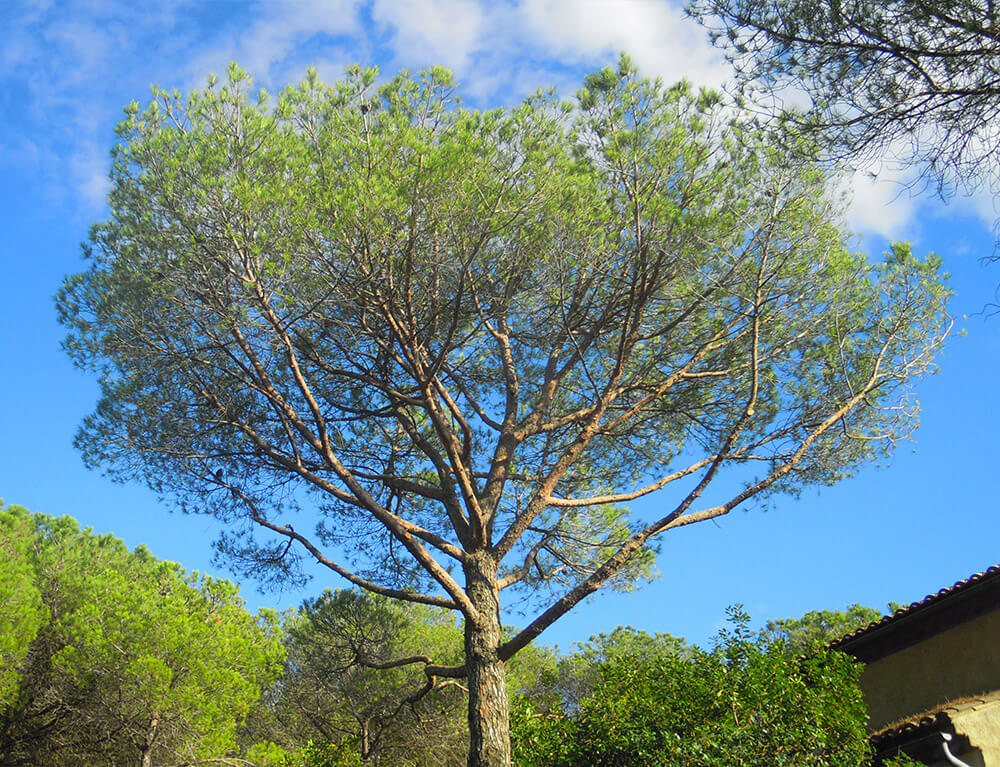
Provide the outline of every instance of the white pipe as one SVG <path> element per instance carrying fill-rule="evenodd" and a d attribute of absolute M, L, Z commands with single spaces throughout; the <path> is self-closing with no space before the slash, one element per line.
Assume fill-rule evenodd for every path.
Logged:
<path fill-rule="evenodd" d="M 950 750 L 948 744 L 952 739 L 952 735 L 948 733 L 940 733 L 942 738 L 943 738 L 942 747 L 945 758 L 948 762 L 956 767 L 972 767 L 972 766 L 954 756 Z"/>

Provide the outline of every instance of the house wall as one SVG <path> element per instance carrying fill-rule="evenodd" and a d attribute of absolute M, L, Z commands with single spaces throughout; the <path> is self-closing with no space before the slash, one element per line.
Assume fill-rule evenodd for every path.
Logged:
<path fill-rule="evenodd" d="M 997 647 L 1000 636 L 1000 610 L 996 610 L 954 627 L 867 665 L 860 681 L 869 709 L 869 730 L 875 731 L 893 722 L 930 709 L 940 704 L 963 697 L 1000 689 L 1000 652 Z"/>
<path fill-rule="evenodd" d="M 978 752 L 982 761 L 978 763 L 988 767 L 1000 767 L 1000 701 L 993 700 L 987 703 L 975 706 L 950 716 L 952 722 L 957 732 L 967 736 L 971 744 Z M 962 760 L 973 766 L 978 764 L 963 754 Z"/>

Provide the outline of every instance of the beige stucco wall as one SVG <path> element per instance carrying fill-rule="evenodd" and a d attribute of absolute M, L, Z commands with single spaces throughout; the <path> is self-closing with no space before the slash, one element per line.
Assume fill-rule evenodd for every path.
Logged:
<path fill-rule="evenodd" d="M 972 750 L 961 753 L 960 760 L 971 767 L 1000 767 L 1000 700 L 991 700 L 984 703 L 969 703 L 960 705 L 958 711 L 949 711 L 949 717 L 955 727 L 956 732 L 969 738 Z M 951 767 L 951 763 L 945 760 L 942 753 L 941 760 L 929 763 L 927 767 Z"/>
<path fill-rule="evenodd" d="M 1000 701 L 994 700 L 987 703 L 974 706 L 949 716 L 957 732 L 967 736 L 972 746 L 980 752 L 983 766 L 988 767 L 1000 767 Z M 963 755 L 963 760 L 972 765 L 976 764 Z"/>
<path fill-rule="evenodd" d="M 869 727 L 873 731 L 895 721 L 930 709 L 942 703 L 1000 688 L 1000 610 L 995 610 L 867 665 L 861 679 L 861 687 L 865 694 L 870 716 Z"/>

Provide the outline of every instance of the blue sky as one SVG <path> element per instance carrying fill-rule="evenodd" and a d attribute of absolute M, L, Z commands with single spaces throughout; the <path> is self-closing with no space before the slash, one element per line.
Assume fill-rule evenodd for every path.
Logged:
<path fill-rule="evenodd" d="M 195 569 L 227 574 L 212 563 L 211 541 L 220 529 L 212 519 L 173 514 L 143 487 L 116 485 L 84 468 L 71 443 L 76 426 L 97 401 L 95 380 L 73 368 L 62 351 L 52 298 L 64 275 L 82 268 L 79 244 L 103 214 L 113 129 L 125 102 L 146 99 L 150 83 L 188 90 L 235 59 L 265 87 L 276 89 L 314 65 L 331 81 L 350 63 L 377 64 L 386 73 L 444 63 L 456 72 L 466 102 L 481 107 L 512 103 L 539 86 L 553 85 L 569 95 L 585 72 L 613 61 L 621 49 L 630 52 L 644 73 L 716 86 L 728 73 L 700 30 L 674 5 L 656 0 L 528 0 L 483 4 L 469 0 L 276 0 L 261 2 L 163 0 L 152 4 L 101 0 L 3 1 L 0 13 L 0 225 L 0 498 L 52 515 L 70 514 L 87 525 Z M 889 162 L 864 167 L 843 183 L 851 199 L 845 216 L 860 248 L 877 255 L 891 238 L 911 240 L 920 255 L 932 250 L 943 256 L 957 294 L 951 307 L 959 328 L 940 359 L 941 372 L 918 386 L 924 418 L 913 444 L 902 444 L 888 466 L 870 467 L 836 487 L 782 501 L 774 511 L 744 513 L 676 531 L 664 538 L 659 580 L 631 595 L 608 593 L 586 603 L 543 635 L 543 641 L 564 647 L 622 623 L 704 641 L 721 625 L 726 605 L 741 601 L 758 621 L 859 602 L 882 608 L 888 600 L 909 602 L 1000 561 L 1000 519 L 996 512 L 996 443 L 1000 422 L 993 386 L 1000 376 L 1000 317 L 990 317 L 1000 270 L 979 260 L 993 253 L 994 201 L 985 194 L 943 202 L 911 195 L 901 185 L 907 171 Z M 301 592 L 259 594 L 249 582 L 243 591 L 251 605 L 288 606 L 326 586 L 344 585 L 323 577 Z"/>

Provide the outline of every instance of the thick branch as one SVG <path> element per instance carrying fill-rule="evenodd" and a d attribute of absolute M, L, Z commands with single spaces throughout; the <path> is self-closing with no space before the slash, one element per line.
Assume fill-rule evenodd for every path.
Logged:
<path fill-rule="evenodd" d="M 546 628 L 613 577 L 645 544 L 650 538 L 671 528 L 724 515 L 740 504 L 765 490 L 793 470 L 809 452 L 809 448 L 834 425 L 864 402 L 868 394 L 883 384 L 888 379 L 880 374 L 880 366 L 890 342 L 886 341 L 876 358 L 872 373 L 865 387 L 811 431 L 790 458 L 768 476 L 735 496 L 727 503 L 692 514 L 689 521 L 683 521 L 683 514 L 691 499 L 691 495 L 669 514 L 654 522 L 635 534 L 585 580 L 572 589 L 541 614 L 524 629 L 500 648 L 500 660 L 507 660 L 543 632 Z"/>

